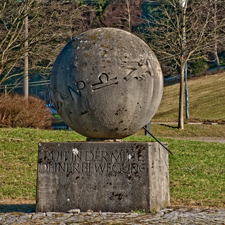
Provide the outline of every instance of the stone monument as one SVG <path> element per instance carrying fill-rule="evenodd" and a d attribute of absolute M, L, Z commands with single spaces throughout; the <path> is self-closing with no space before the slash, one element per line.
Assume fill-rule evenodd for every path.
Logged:
<path fill-rule="evenodd" d="M 132 135 L 146 125 L 151 119 L 157 110 L 161 100 L 163 89 L 163 77 L 159 63 L 155 55 L 143 41 L 134 35 L 123 30 L 112 28 L 98 28 L 82 33 L 69 42 L 60 53 L 54 64 L 51 76 L 51 96 L 58 113 L 68 126 L 88 138 L 86 142 L 56 143 L 39 143 L 37 186 L 37 212 L 56 211 L 65 212 L 72 209 L 103 211 L 124 212 L 136 209 L 142 209 L 148 212 L 154 209 L 158 210 L 170 204 L 168 160 L 168 154 L 158 143 L 136 142 L 122 142 L 122 138 Z"/>

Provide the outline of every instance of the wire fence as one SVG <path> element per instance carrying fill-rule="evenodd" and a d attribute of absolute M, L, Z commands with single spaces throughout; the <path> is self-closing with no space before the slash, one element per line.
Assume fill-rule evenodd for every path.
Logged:
<path fill-rule="evenodd" d="M 47 104 L 51 103 L 50 90 L 50 80 L 44 80 L 40 81 L 37 81 L 29 82 L 29 95 L 35 95 L 39 97 L 40 99 L 44 100 Z M 24 93 L 23 88 L 23 82 L 21 83 L 16 85 L 14 84 L 1 85 L 0 87 L 0 91 L 5 93 L 6 94 L 10 92 L 17 93 L 22 95 Z"/>

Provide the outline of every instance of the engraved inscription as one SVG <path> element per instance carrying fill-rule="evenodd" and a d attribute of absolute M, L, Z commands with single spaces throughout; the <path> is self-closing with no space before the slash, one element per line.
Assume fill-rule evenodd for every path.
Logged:
<path fill-rule="evenodd" d="M 116 77 L 109 79 L 107 74 L 106 73 L 102 73 L 99 77 L 99 82 L 91 85 L 93 91 L 94 90 L 95 90 L 103 88 L 114 84 L 118 84 L 118 80 L 117 77 Z"/>
<path fill-rule="evenodd" d="M 64 94 L 59 91 L 54 87 L 55 88 L 51 88 L 51 91 L 54 93 L 58 93 L 59 94 L 62 99 L 63 97 L 63 99 L 68 97 L 68 95 Z"/>
<path fill-rule="evenodd" d="M 146 77 L 146 75 L 153 76 L 153 73 L 150 71 L 153 71 L 150 63 L 149 60 L 140 60 L 139 62 L 133 63 L 135 62 L 130 62 L 130 66 L 128 65 L 122 65 L 123 68 L 131 70 L 124 78 L 124 80 L 128 81 L 133 78 L 136 78 L 138 80 L 144 80 Z"/>
<path fill-rule="evenodd" d="M 40 173 L 61 173 L 65 174 L 69 176 L 73 174 L 88 173 L 148 173 L 147 165 L 142 157 L 138 152 L 136 153 L 132 151 L 120 151 L 110 152 L 97 150 L 95 151 L 79 151 L 73 148 L 71 151 L 44 151 L 39 153 L 38 169 Z"/>
<path fill-rule="evenodd" d="M 81 96 L 81 90 L 85 88 L 85 83 L 82 81 L 78 81 L 80 82 L 76 82 L 74 88 L 73 88 L 70 86 L 68 86 L 69 91 L 70 95 L 73 100 L 76 98 L 76 95 Z"/>
<path fill-rule="evenodd" d="M 85 88 L 85 83 L 83 81 L 79 81 L 78 83 L 77 81 L 77 86 L 79 90 L 81 90 Z"/>

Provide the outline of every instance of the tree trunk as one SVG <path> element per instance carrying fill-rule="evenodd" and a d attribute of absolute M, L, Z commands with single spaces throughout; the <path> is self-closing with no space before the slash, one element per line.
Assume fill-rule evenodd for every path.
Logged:
<path fill-rule="evenodd" d="M 27 41 L 28 37 L 28 16 L 26 16 L 25 19 L 25 51 L 24 68 L 24 93 L 25 99 L 28 99 L 29 91 L 29 86 L 28 69 L 28 39 Z"/>
<path fill-rule="evenodd" d="M 218 55 L 218 51 L 217 40 L 217 32 L 216 27 L 218 26 L 217 19 L 217 0 L 215 0 L 214 5 L 214 27 L 215 25 L 214 30 L 215 28 L 214 35 L 215 43 L 214 50 L 215 60 L 217 68 L 218 70 L 220 67 L 220 63 Z"/>
<path fill-rule="evenodd" d="M 128 18 L 128 22 L 129 32 L 131 33 L 132 32 L 131 27 L 131 17 L 130 8 L 130 4 L 129 0 L 126 0 L 127 8 Z"/>
<path fill-rule="evenodd" d="M 185 64 L 181 65 L 181 70 L 180 83 L 180 87 L 179 104 L 179 110 L 178 127 L 180 129 L 184 129 L 184 92 L 185 88 L 184 75 Z"/>
<path fill-rule="evenodd" d="M 215 60 L 217 68 L 218 70 L 220 67 L 220 61 L 218 55 L 217 47 L 217 43 L 215 43 L 214 56 L 215 54 Z"/>

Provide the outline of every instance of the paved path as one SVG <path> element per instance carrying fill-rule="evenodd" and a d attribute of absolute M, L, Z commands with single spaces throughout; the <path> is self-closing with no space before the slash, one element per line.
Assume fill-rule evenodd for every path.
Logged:
<path fill-rule="evenodd" d="M 164 137 L 167 138 L 181 140 L 187 140 L 196 141 L 211 142 L 225 143 L 225 138 L 215 137 Z"/>
<path fill-rule="evenodd" d="M 78 213 L 59 213 L 51 212 L 47 213 L 21 212 L 15 212 L 16 211 L 32 211 L 35 209 L 35 205 L 28 205 L 23 208 L 20 204 L 20 209 L 12 206 L 8 206 L 8 211 L 14 210 L 14 212 L 2 213 L 0 213 L 0 225 L 12 225 L 16 224 L 25 225 L 51 224 L 64 225 L 71 225 L 90 224 L 95 225 L 99 224 L 103 225 L 130 224 L 134 225 L 143 224 L 156 224 L 179 225 L 193 224 L 204 225 L 208 224 L 211 225 L 225 225 L 225 209 L 210 209 L 188 208 L 169 208 L 162 210 L 155 215 L 142 213 L 129 213 L 91 212 L 93 211 Z M 3 205 L 0 205 L 0 212 L 4 211 L 2 208 Z M 4 209 L 7 211 L 7 208 Z"/>

